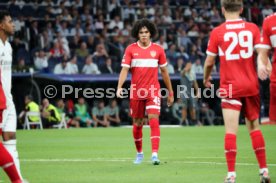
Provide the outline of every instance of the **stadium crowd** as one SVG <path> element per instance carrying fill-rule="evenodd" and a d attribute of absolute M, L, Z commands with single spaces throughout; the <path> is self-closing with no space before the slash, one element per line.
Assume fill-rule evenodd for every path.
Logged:
<path fill-rule="evenodd" d="M 86 0 L 36 0 L 32 1 L 28 0 L 3 0 L 0 4 L 0 9 L 7 9 L 11 12 L 16 28 L 16 33 L 11 42 L 13 50 L 13 72 L 29 72 L 30 68 L 42 73 L 67 74 L 96 74 L 107 73 L 111 74 L 118 73 L 120 69 L 120 63 L 126 46 L 135 41 L 131 36 L 132 23 L 136 20 L 142 18 L 147 18 L 154 22 L 159 30 L 159 35 L 153 41 L 163 46 L 165 50 L 168 62 L 168 69 L 170 74 L 180 74 L 187 63 L 192 63 L 191 70 L 196 74 L 203 74 L 203 62 L 206 56 L 205 51 L 207 47 L 209 34 L 212 28 L 224 21 L 220 11 L 220 0 L 212 0 L 207 2 L 202 0 L 176 0 L 172 1 L 166 0 L 106 0 L 100 1 L 94 0 L 90 1 Z M 264 17 L 273 13 L 275 9 L 273 2 L 263 0 L 245 1 L 244 18 L 255 23 L 260 27 Z M 182 123 L 181 113 L 182 103 L 176 100 L 175 105 L 171 110 L 165 106 L 161 109 Z M 208 120 L 211 114 L 212 118 L 208 123 L 212 125 L 214 117 L 213 112 L 206 103 L 202 102 L 197 109 L 197 116 L 202 115 Z M 93 114 L 84 120 L 88 127 L 91 121 L 98 121 Z M 167 116 L 160 117 L 164 120 L 175 121 Z M 218 64 L 213 72 L 218 72 Z M 108 122 L 101 124 L 104 126 L 109 126 Z"/>

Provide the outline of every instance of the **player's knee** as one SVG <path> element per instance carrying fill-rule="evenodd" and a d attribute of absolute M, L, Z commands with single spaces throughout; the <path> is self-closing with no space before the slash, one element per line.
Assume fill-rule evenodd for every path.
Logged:
<path fill-rule="evenodd" d="M 142 126 L 143 124 L 143 118 L 135 118 L 134 117 L 133 122 L 136 126 Z"/>
<path fill-rule="evenodd" d="M 14 132 L 3 132 L 2 135 L 4 141 L 12 140 L 16 139 L 16 133 Z"/>

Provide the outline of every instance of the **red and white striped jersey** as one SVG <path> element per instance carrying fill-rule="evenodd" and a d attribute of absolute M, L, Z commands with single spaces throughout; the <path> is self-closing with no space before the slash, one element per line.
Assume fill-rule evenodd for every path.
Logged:
<path fill-rule="evenodd" d="M 0 88 L 0 109 L 4 109 L 10 105 L 14 103 L 13 102 L 11 91 L 11 86 L 12 62 L 12 48 L 9 42 L 7 41 L 6 40 L 4 44 L 0 38 L 0 83 L 1 81 Z"/>
<path fill-rule="evenodd" d="M 220 62 L 220 88 L 224 96 L 243 97 L 257 95 L 259 92 L 258 80 L 255 66 L 254 55 L 254 48 L 260 47 L 260 32 L 258 28 L 255 24 L 244 21 L 241 18 L 236 20 L 228 20 L 224 23 L 215 28 L 211 33 L 208 45 L 207 52 L 205 52 L 209 55 L 214 56 L 218 55 Z"/>
<path fill-rule="evenodd" d="M 265 18 L 263 22 L 262 31 L 261 44 L 263 44 L 264 48 L 270 49 L 272 48 L 274 52 L 272 62 L 273 60 L 272 67 L 273 65 L 271 77 L 270 78 L 271 82 L 276 82 L 276 13 L 273 14 Z"/>
<path fill-rule="evenodd" d="M 148 47 L 141 47 L 138 42 L 137 42 L 130 45 L 126 48 L 124 56 L 122 60 L 121 66 L 130 68 L 130 71 L 132 75 L 131 84 L 131 93 L 130 98 L 136 100 L 148 98 L 152 97 L 149 92 L 152 92 L 150 88 L 154 88 L 155 92 L 153 93 L 158 94 L 160 86 L 158 79 L 158 67 L 164 67 L 167 65 L 166 56 L 163 48 L 159 45 L 154 43 L 150 43 Z"/>

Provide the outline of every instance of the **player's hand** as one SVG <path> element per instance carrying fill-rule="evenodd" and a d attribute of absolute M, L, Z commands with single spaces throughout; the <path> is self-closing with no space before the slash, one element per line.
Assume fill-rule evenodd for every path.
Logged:
<path fill-rule="evenodd" d="M 271 68 L 269 63 L 266 67 L 264 64 L 259 64 L 258 67 L 258 77 L 262 80 L 266 80 L 269 76 L 271 72 Z"/>
<path fill-rule="evenodd" d="M 172 106 L 174 102 L 174 96 L 168 96 L 167 101 L 167 103 L 168 107 Z"/>
<path fill-rule="evenodd" d="M 212 79 L 210 75 L 208 79 L 205 79 L 204 77 L 203 82 L 203 83 L 206 88 L 210 88 L 212 84 L 211 81 Z"/>
<path fill-rule="evenodd" d="M 121 88 L 117 88 L 116 95 L 118 98 L 122 98 L 123 97 L 122 92 L 123 89 Z"/>

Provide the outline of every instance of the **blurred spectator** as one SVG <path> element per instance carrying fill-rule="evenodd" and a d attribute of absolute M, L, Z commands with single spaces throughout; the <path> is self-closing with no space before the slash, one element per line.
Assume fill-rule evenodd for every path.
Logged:
<path fill-rule="evenodd" d="M 112 99 L 110 102 L 110 104 L 106 107 L 107 119 L 110 123 L 111 126 L 120 126 L 121 121 L 119 115 L 119 107 L 118 107 L 116 99 Z"/>
<path fill-rule="evenodd" d="M 175 73 L 173 65 L 170 63 L 170 59 L 168 57 L 167 59 L 167 66 L 166 66 L 169 74 L 174 74 Z"/>
<path fill-rule="evenodd" d="M 68 126 L 73 126 L 77 128 L 81 127 L 80 126 L 78 121 L 74 119 L 72 114 L 68 112 L 68 109 L 67 109 L 63 99 L 58 99 L 56 103 L 57 109 L 60 114 L 61 115 L 65 114 L 65 119 Z"/>
<path fill-rule="evenodd" d="M 98 100 L 97 106 L 94 106 L 92 110 L 92 114 L 95 125 L 95 127 L 109 127 L 110 123 L 107 119 L 107 112 L 105 108 L 104 102 L 105 101 L 101 100 L 99 102 Z"/>
<path fill-rule="evenodd" d="M 85 99 L 82 97 L 78 99 L 78 103 L 74 105 L 75 111 L 75 120 L 78 121 L 81 127 L 91 127 L 91 126 L 93 123 L 93 121 L 90 116 L 88 110 L 88 105 L 86 103 Z"/>
<path fill-rule="evenodd" d="M 61 43 L 57 41 L 55 42 L 54 43 L 53 49 L 52 47 L 50 50 L 51 57 L 56 58 L 58 58 L 63 57 L 65 52 L 64 53 L 64 49 L 63 49 L 61 44 L 59 44 Z"/>
<path fill-rule="evenodd" d="M 93 64 L 93 59 L 91 55 L 90 55 L 88 56 L 87 56 L 85 60 L 85 64 L 82 70 L 82 73 L 85 74 L 99 74 L 101 73 L 98 68 L 98 67 L 94 62 Z"/>
<path fill-rule="evenodd" d="M 93 59 L 96 64 L 100 67 L 104 65 L 106 60 L 109 56 L 104 46 L 104 44 L 99 44 L 96 46 L 96 50 L 93 54 Z"/>
<path fill-rule="evenodd" d="M 24 58 L 19 58 L 18 63 L 16 66 L 13 66 L 13 72 L 21 73 L 20 72 L 22 73 L 29 72 L 29 67 L 25 65 L 25 61 Z"/>
<path fill-rule="evenodd" d="M 186 51 L 185 47 L 184 46 L 180 46 L 179 48 L 179 52 L 177 53 L 177 57 L 180 57 L 185 61 L 189 60 L 189 56 L 187 52 Z"/>
<path fill-rule="evenodd" d="M 85 8 L 82 15 L 81 14 L 81 18 L 82 22 L 87 22 L 85 21 L 89 20 L 93 22 L 93 18 L 91 14 L 90 15 L 90 11 L 89 8 Z"/>
<path fill-rule="evenodd" d="M 121 31 L 124 27 L 124 25 L 120 18 L 120 16 L 116 15 L 113 20 L 110 21 L 109 25 L 109 29 L 115 29 L 113 28 L 118 27 Z"/>
<path fill-rule="evenodd" d="M 52 126 L 61 122 L 61 118 L 60 114 L 55 106 L 49 103 L 49 100 L 46 98 L 45 97 L 42 101 L 42 109 L 41 113 L 42 115 L 42 119 L 43 127 L 46 128 L 52 127 Z"/>
<path fill-rule="evenodd" d="M 24 99 L 25 107 L 25 109 L 21 112 L 20 113 L 18 117 L 20 122 L 24 123 L 24 118 L 27 112 L 38 112 L 38 113 L 40 112 L 39 107 L 39 105 L 35 102 L 33 101 L 33 97 L 30 95 L 26 95 Z M 29 121 L 34 122 L 38 122 L 39 120 L 40 119 L 36 116 L 29 116 Z"/>
<path fill-rule="evenodd" d="M 31 50 L 36 47 L 38 46 L 39 34 L 38 26 L 38 22 L 37 21 L 33 21 L 31 22 L 30 33 L 30 50 Z"/>
<path fill-rule="evenodd" d="M 172 64 L 172 65 L 176 65 L 177 57 L 176 45 L 175 44 L 171 44 L 169 47 L 169 50 L 166 51 L 166 55 L 169 60 L 170 58 L 170 60 Z"/>
<path fill-rule="evenodd" d="M 164 35 L 161 35 L 159 38 L 159 39 L 156 43 L 162 46 L 164 50 L 167 50 L 168 48 L 168 44 L 167 43 Z"/>
<path fill-rule="evenodd" d="M 64 8 L 62 11 L 61 19 L 64 21 L 70 21 L 68 22 L 72 21 L 72 17 L 69 12 L 67 8 Z"/>
<path fill-rule="evenodd" d="M 95 23 L 95 27 L 96 31 L 100 34 L 104 28 L 104 19 L 103 15 L 99 15 Z"/>
<path fill-rule="evenodd" d="M 56 65 L 54 69 L 54 74 L 68 74 L 66 72 L 67 60 L 64 59 L 60 62 L 62 63 L 56 64 Z"/>
<path fill-rule="evenodd" d="M 12 40 L 11 45 L 13 50 L 12 55 L 13 53 L 13 59 L 14 61 L 18 59 L 17 56 L 17 54 L 20 49 L 25 50 L 26 50 L 25 45 L 20 39 L 19 37 L 14 37 L 13 42 Z"/>
<path fill-rule="evenodd" d="M 70 35 L 68 27 L 68 25 L 67 21 L 62 21 L 60 26 L 59 26 L 57 31 L 63 36 L 69 36 Z"/>
<path fill-rule="evenodd" d="M 168 25 L 172 23 L 172 21 L 173 21 L 171 16 L 167 8 L 163 13 L 162 18 L 161 18 L 164 25 Z"/>
<path fill-rule="evenodd" d="M 184 62 L 182 58 L 180 56 L 177 60 L 177 63 L 175 69 L 175 73 L 180 73 L 182 70 L 184 66 Z"/>
<path fill-rule="evenodd" d="M 108 8 L 108 12 L 110 16 L 111 17 L 112 17 L 116 16 L 120 14 L 120 9 L 121 5 L 120 4 L 120 0 L 111 0 L 110 2 L 109 0 Z"/>
<path fill-rule="evenodd" d="M 179 31 L 178 31 L 180 35 L 178 35 L 178 47 L 179 47 L 183 46 L 186 50 L 188 47 L 188 46 L 192 45 L 192 43 L 191 39 L 187 36 L 186 31 L 181 28 L 179 28 Z"/>
<path fill-rule="evenodd" d="M 222 16 L 221 18 L 220 13 L 218 9 L 214 8 L 213 11 L 213 15 L 211 15 L 211 22 L 215 23 L 219 23 L 222 22 Z"/>
<path fill-rule="evenodd" d="M 273 11 L 269 3 L 265 3 L 264 7 L 262 11 L 263 18 L 264 18 L 269 15 L 273 14 Z"/>
<path fill-rule="evenodd" d="M 66 69 L 66 74 L 78 74 L 79 72 L 77 64 L 77 57 L 75 54 L 67 64 Z"/>
<path fill-rule="evenodd" d="M 39 51 L 35 53 L 34 63 L 35 65 L 35 69 L 43 72 L 48 72 L 48 58 L 50 55 L 46 53 L 42 50 L 39 50 Z"/>
<path fill-rule="evenodd" d="M 89 54 L 89 50 L 88 50 L 86 42 L 82 42 L 79 49 L 78 47 L 76 50 L 76 55 L 79 57 L 83 58 L 88 56 Z"/>
<path fill-rule="evenodd" d="M 132 22 L 136 19 L 135 18 L 136 13 L 135 15 L 135 9 L 133 7 L 131 2 L 127 1 L 126 7 L 124 8 L 122 13 L 123 15 L 123 19 L 126 20 L 126 19 L 130 21 L 131 22 Z"/>
<path fill-rule="evenodd" d="M 71 50 L 75 50 L 79 48 L 80 46 L 81 39 L 80 36 L 76 35 L 72 38 L 74 39 L 69 43 L 69 46 Z"/>
<path fill-rule="evenodd" d="M 84 32 L 82 28 L 81 29 L 81 25 L 82 24 L 78 23 L 75 25 L 76 26 L 72 28 L 70 33 L 72 33 L 70 34 L 74 36 L 75 35 L 83 36 L 84 34 Z"/>
<path fill-rule="evenodd" d="M 66 56 L 70 57 L 70 53 L 69 44 L 67 38 L 60 33 L 62 32 L 57 32 L 56 35 L 56 39 L 54 39 L 54 42 L 59 42 L 59 43 L 64 51 L 64 55 L 68 55 Z"/>
<path fill-rule="evenodd" d="M 115 73 L 113 68 L 112 65 L 112 61 L 110 57 L 108 57 L 105 62 L 105 64 L 101 69 L 101 73 L 114 74 Z"/>
<path fill-rule="evenodd" d="M 201 63 L 201 60 L 200 59 L 196 59 L 195 63 L 192 64 L 192 68 L 191 69 L 193 73 L 198 74 L 203 74 L 203 67 Z"/>

